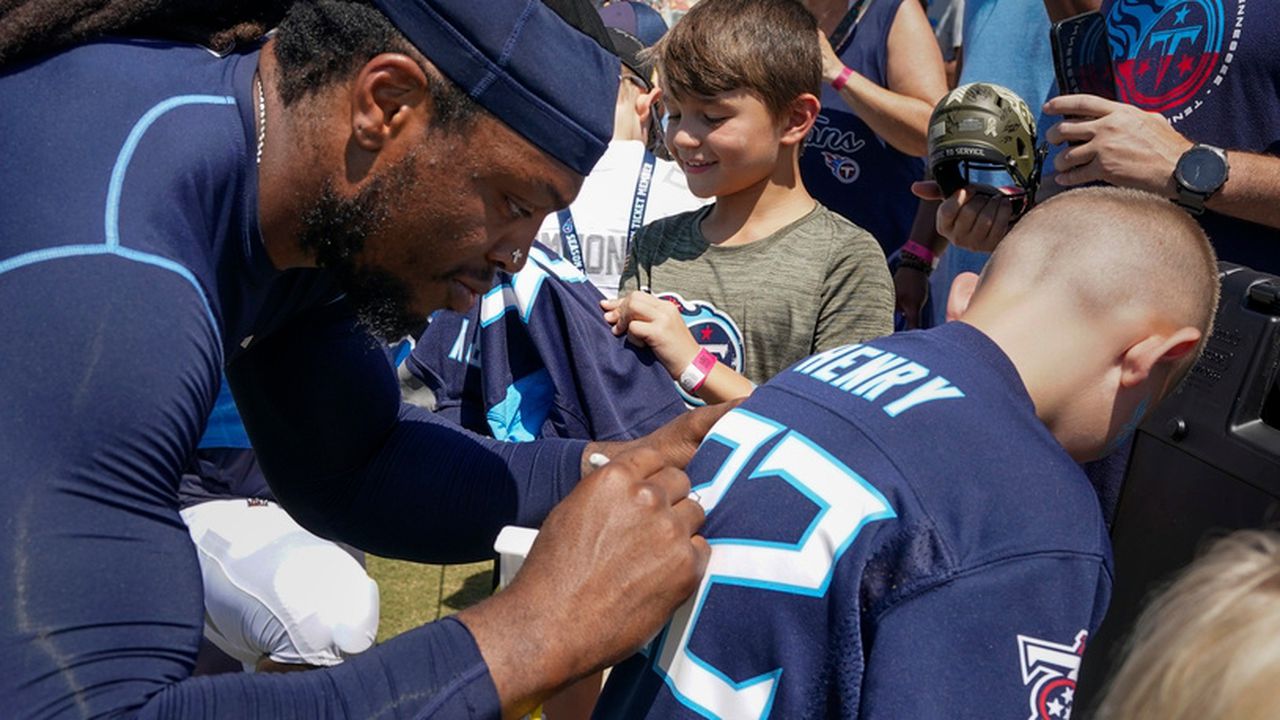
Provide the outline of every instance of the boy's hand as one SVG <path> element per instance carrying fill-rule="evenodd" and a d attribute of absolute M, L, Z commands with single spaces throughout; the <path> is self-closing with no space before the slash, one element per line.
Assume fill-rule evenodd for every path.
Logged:
<path fill-rule="evenodd" d="M 996 188 L 987 185 L 971 184 L 944 198 L 940 187 L 933 181 L 913 182 L 912 193 L 924 200 L 943 200 L 937 211 L 936 226 L 938 234 L 946 238 L 953 244 L 967 250 L 982 252 L 992 252 L 1007 233 L 1013 216 L 1012 201 Z"/>
<path fill-rule="evenodd" d="M 615 336 L 626 334 L 633 344 L 650 347 L 673 379 L 677 378 L 695 357 L 700 349 L 681 318 L 678 309 L 671 303 L 644 292 L 634 292 L 618 298 L 601 300 L 601 307 L 605 310 L 604 319 L 611 324 Z"/>

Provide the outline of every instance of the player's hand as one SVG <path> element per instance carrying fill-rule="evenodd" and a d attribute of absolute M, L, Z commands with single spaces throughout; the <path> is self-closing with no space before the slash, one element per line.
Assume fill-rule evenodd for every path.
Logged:
<path fill-rule="evenodd" d="M 912 193 L 924 200 L 941 200 L 936 217 L 936 227 L 938 234 L 948 239 L 952 244 L 968 250 L 982 252 L 993 252 L 1008 231 L 1013 214 L 1013 205 L 1009 198 L 991 185 L 972 184 L 957 191 L 949 197 L 944 197 L 941 188 L 933 181 L 913 182 Z"/>
<path fill-rule="evenodd" d="M 491 599 L 457 616 L 471 630 L 493 675 L 505 710 L 520 712 L 557 687 L 626 658 L 650 639 L 697 586 L 711 552 L 704 539 L 696 535 L 705 518 L 701 506 L 688 498 L 690 480 L 655 450 L 643 448 L 617 455 L 607 466 L 591 474 L 547 517 L 524 565 L 510 586 Z"/>
<path fill-rule="evenodd" d="M 921 313 L 929 293 L 929 280 L 926 274 L 917 269 L 899 266 L 894 273 L 895 297 L 895 310 L 903 314 L 907 330 L 921 327 Z"/>
<path fill-rule="evenodd" d="M 649 347 L 673 378 L 677 379 L 698 353 L 700 348 L 680 316 L 679 311 L 673 303 L 643 292 L 632 292 L 627 295 L 601 301 L 605 319 L 612 327 L 613 333 L 618 336 L 626 334 L 629 340 L 635 344 Z"/>
<path fill-rule="evenodd" d="M 1046 137 L 1052 144 L 1073 143 L 1057 155 L 1054 164 L 1057 184 L 1068 187 L 1099 181 L 1118 186 L 1145 190 L 1172 199 L 1178 197 L 1173 175 L 1178 158 L 1194 144 L 1177 132 L 1162 115 L 1091 95 L 1077 94 L 1053 98 L 1044 105 L 1044 112 L 1049 115 L 1068 116 L 1048 130 Z"/>

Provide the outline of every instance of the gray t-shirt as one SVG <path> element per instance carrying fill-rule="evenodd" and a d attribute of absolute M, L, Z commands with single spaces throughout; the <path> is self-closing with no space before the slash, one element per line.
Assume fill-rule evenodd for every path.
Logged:
<path fill-rule="evenodd" d="M 622 292 L 646 288 L 657 295 L 679 301 L 684 320 L 700 345 L 754 382 L 762 383 L 793 363 L 818 351 L 891 333 L 894 296 L 885 258 L 876 240 L 869 233 L 819 204 L 814 210 L 770 236 L 748 244 L 724 247 L 709 244 L 699 226 L 713 206 L 677 215 L 647 225 L 637 233 L 622 279 Z"/>

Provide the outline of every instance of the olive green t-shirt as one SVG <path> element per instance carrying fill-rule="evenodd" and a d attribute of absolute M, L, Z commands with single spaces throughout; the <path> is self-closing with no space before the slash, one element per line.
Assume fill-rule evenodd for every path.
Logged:
<path fill-rule="evenodd" d="M 635 237 L 621 282 L 622 292 L 645 288 L 657 295 L 680 301 L 683 318 L 700 345 L 754 382 L 762 383 L 801 358 L 830 348 L 891 333 L 894 296 L 885 256 L 872 235 L 819 204 L 812 211 L 768 237 L 747 244 L 725 247 L 709 244 L 699 226 L 713 206 L 665 218 L 643 227 Z"/>

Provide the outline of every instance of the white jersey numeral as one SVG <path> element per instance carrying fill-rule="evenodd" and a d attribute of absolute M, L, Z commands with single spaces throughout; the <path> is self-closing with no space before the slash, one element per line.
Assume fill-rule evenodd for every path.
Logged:
<path fill-rule="evenodd" d="M 802 434 L 754 413 L 735 409 L 715 425 L 705 442 L 722 444 L 731 450 L 710 482 L 694 488 L 709 516 L 736 481 L 770 477 L 782 479 L 818 506 L 818 512 L 799 540 L 793 543 L 757 539 L 719 538 L 710 540 L 714 550 L 698 592 L 675 613 L 655 652 L 655 666 L 679 702 L 709 718 L 767 718 L 784 668 L 772 668 L 752 678 L 736 682 L 690 650 L 689 643 L 699 623 L 699 615 L 713 585 L 722 584 L 758 588 L 764 591 L 821 597 L 826 594 L 837 562 L 867 523 L 896 516 L 885 498 L 859 475 Z M 747 465 L 765 443 L 782 434 L 782 438 L 752 468 Z"/>

